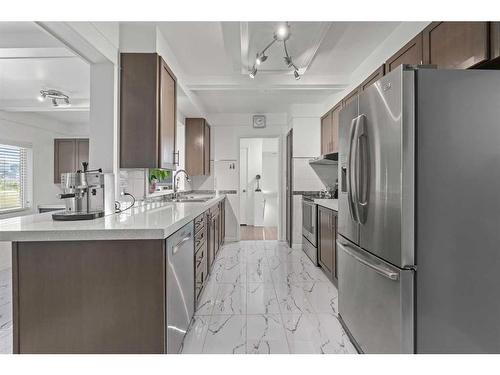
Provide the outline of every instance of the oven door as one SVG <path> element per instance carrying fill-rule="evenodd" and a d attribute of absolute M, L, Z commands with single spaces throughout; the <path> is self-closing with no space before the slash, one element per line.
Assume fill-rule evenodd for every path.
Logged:
<path fill-rule="evenodd" d="M 302 232 L 304 237 L 308 239 L 311 244 L 315 247 L 317 246 L 316 213 L 317 208 L 315 203 L 311 201 L 303 200 L 302 203 Z"/>

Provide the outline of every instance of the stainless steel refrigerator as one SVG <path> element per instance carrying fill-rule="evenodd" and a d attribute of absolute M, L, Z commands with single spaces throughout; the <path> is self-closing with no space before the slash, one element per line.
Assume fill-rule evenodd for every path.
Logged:
<path fill-rule="evenodd" d="M 500 71 L 416 69 L 401 65 L 364 91 L 340 112 L 338 250 L 339 313 L 342 322 L 361 352 L 372 353 L 500 353 Z"/>

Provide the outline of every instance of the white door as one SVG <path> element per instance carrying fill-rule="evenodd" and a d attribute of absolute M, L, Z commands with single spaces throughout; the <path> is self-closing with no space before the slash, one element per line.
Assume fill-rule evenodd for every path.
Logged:
<path fill-rule="evenodd" d="M 240 224 L 247 225 L 247 216 L 248 182 L 248 148 L 240 148 L 240 181 L 239 185 L 240 191 Z"/>

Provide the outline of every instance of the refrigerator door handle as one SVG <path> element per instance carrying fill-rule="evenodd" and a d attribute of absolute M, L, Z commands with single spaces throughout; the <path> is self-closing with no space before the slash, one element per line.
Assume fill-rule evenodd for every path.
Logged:
<path fill-rule="evenodd" d="M 356 130 L 357 124 L 357 118 L 354 118 L 351 122 L 349 140 L 348 156 L 347 165 L 347 188 L 349 208 L 350 213 L 352 218 L 355 222 L 359 223 L 356 213 L 356 208 L 354 199 L 353 194 L 353 184 L 354 180 L 353 175 L 354 170 L 355 170 L 353 162 L 353 155 L 355 155 L 354 144 Z"/>
<path fill-rule="evenodd" d="M 356 153 L 355 157 L 356 173 L 356 182 L 355 186 L 356 192 L 355 194 L 356 198 L 356 215 L 360 224 L 364 224 L 366 220 L 368 205 L 369 173 L 368 148 L 368 135 L 366 122 L 367 120 L 366 116 L 363 114 L 357 118 L 356 135 Z"/>
<path fill-rule="evenodd" d="M 359 262 L 370 268 L 379 274 L 391 280 L 396 281 L 399 279 L 399 273 L 393 271 L 379 262 L 375 263 L 372 260 L 361 253 L 356 249 L 349 244 L 338 241 L 337 244 L 345 253 L 352 257 Z"/>

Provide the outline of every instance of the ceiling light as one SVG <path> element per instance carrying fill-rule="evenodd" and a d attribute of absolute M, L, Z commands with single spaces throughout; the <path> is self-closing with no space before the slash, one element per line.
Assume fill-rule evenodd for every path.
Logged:
<path fill-rule="evenodd" d="M 287 23 L 280 25 L 274 34 L 273 40 L 269 43 L 267 45 L 262 51 L 257 53 L 255 63 L 249 73 L 250 78 L 254 78 L 257 73 L 257 66 L 260 66 L 263 62 L 267 60 L 268 56 L 265 55 L 266 51 L 276 42 L 283 42 L 284 54 L 285 54 L 284 59 L 285 63 L 290 70 L 292 70 L 296 80 L 299 80 L 301 76 L 298 71 L 298 67 L 294 63 L 292 58 L 288 52 L 286 43 L 290 36 L 290 25 Z"/>
<path fill-rule="evenodd" d="M 284 24 L 279 26 L 276 32 L 276 38 L 280 40 L 285 40 L 289 38 L 290 32 L 289 26 L 288 24 Z"/>
<path fill-rule="evenodd" d="M 250 78 L 253 78 L 251 79 L 255 78 L 255 77 L 257 73 L 257 68 L 254 66 L 249 74 Z"/>
<path fill-rule="evenodd" d="M 60 101 L 62 101 L 67 106 L 71 105 L 70 104 L 69 96 L 58 90 L 53 89 L 49 89 L 47 90 L 42 90 L 40 91 L 40 95 L 38 98 L 39 101 L 45 101 L 46 98 L 50 98 L 53 106 L 56 107 L 60 106 L 59 100 Z"/>

